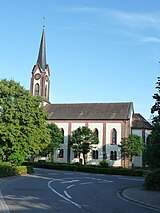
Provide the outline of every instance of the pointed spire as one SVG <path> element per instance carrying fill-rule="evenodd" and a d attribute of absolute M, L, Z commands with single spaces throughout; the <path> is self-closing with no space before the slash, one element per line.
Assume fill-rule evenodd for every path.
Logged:
<path fill-rule="evenodd" d="M 38 65 L 39 64 L 43 71 L 45 70 L 46 66 L 46 51 L 45 36 L 45 30 L 44 32 L 45 27 L 43 24 L 43 29 L 42 34 L 40 46 L 39 53 L 37 61 Z"/>

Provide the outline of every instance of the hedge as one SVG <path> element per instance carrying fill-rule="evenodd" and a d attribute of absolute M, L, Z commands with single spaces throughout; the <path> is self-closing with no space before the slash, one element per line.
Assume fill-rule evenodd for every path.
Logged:
<path fill-rule="evenodd" d="M 92 173 L 109 174 L 118 175 L 135 176 L 142 176 L 144 175 L 144 171 L 141 169 L 135 169 L 117 168 L 113 167 L 103 168 L 102 166 L 90 165 L 83 165 L 74 163 L 72 164 L 63 163 L 45 162 L 26 162 L 22 164 L 24 165 L 28 165 L 32 166 L 36 168 L 44 168 L 48 169 L 63 170 L 73 171 L 88 172 Z"/>
<path fill-rule="evenodd" d="M 5 177 L 7 177 L 15 175 L 20 175 L 29 174 L 33 172 L 33 167 L 31 166 L 12 166 L 11 163 L 6 162 L 4 163 L 1 162 L 0 165 L 0 178 Z"/>
<path fill-rule="evenodd" d="M 1 161 L 0 166 L 0 178 L 5 177 L 12 176 L 13 175 L 13 171 L 11 163 L 2 163 Z"/>
<path fill-rule="evenodd" d="M 147 190 L 155 190 L 160 191 L 160 169 L 158 169 L 153 171 L 152 171 L 146 175 L 144 184 L 144 188 Z"/>

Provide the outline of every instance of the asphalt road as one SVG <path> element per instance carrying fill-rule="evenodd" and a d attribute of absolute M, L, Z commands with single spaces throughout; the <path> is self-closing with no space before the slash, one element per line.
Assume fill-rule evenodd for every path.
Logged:
<path fill-rule="evenodd" d="M 144 180 L 143 178 L 137 177 L 118 176 L 110 175 L 93 174 L 87 173 L 62 171 L 42 169 L 35 169 L 35 174 L 20 177 L 8 178 L 0 182 L 0 212 L 4 213 L 75 213 L 153 213 L 154 211 L 150 209 L 131 203 L 117 197 L 117 192 L 126 187 L 142 185 Z"/>

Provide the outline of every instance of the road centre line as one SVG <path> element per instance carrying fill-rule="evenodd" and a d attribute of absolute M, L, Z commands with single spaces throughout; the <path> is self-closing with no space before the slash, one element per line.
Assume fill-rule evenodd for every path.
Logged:
<path fill-rule="evenodd" d="M 72 181 L 68 181 L 60 182 L 63 184 L 68 183 L 79 182 L 79 180 L 70 180 Z"/>
<path fill-rule="evenodd" d="M 56 194 L 60 197 L 74 205 L 79 208 L 80 208 L 82 207 L 78 204 L 72 201 L 61 194 L 55 190 L 51 187 L 51 183 L 55 180 L 52 180 L 48 182 L 48 187 Z"/>
<path fill-rule="evenodd" d="M 83 182 L 85 183 L 80 183 L 80 185 L 84 185 L 91 184 L 94 182 Z"/>
<path fill-rule="evenodd" d="M 85 177 L 85 178 L 93 180 L 101 181 L 106 182 L 110 182 L 110 183 L 115 181 L 101 179 L 93 178 L 89 177 Z"/>

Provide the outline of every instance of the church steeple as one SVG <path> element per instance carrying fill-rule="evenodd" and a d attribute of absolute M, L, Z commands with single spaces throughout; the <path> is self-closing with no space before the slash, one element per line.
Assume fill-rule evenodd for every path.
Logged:
<path fill-rule="evenodd" d="M 38 63 L 39 65 L 43 71 L 46 69 L 46 47 L 45 40 L 45 36 L 44 25 L 43 28 L 41 40 L 39 52 L 37 61 L 37 65 Z"/>
<path fill-rule="evenodd" d="M 43 25 L 42 35 L 40 45 L 37 62 L 36 65 L 34 65 L 32 72 L 31 82 L 30 89 L 31 94 L 35 96 L 41 96 L 43 100 L 43 105 L 46 105 L 48 102 L 49 104 L 49 98 L 50 82 L 49 77 L 50 79 L 50 72 L 48 64 L 46 62 L 46 52 L 45 35 L 45 30 Z"/>

